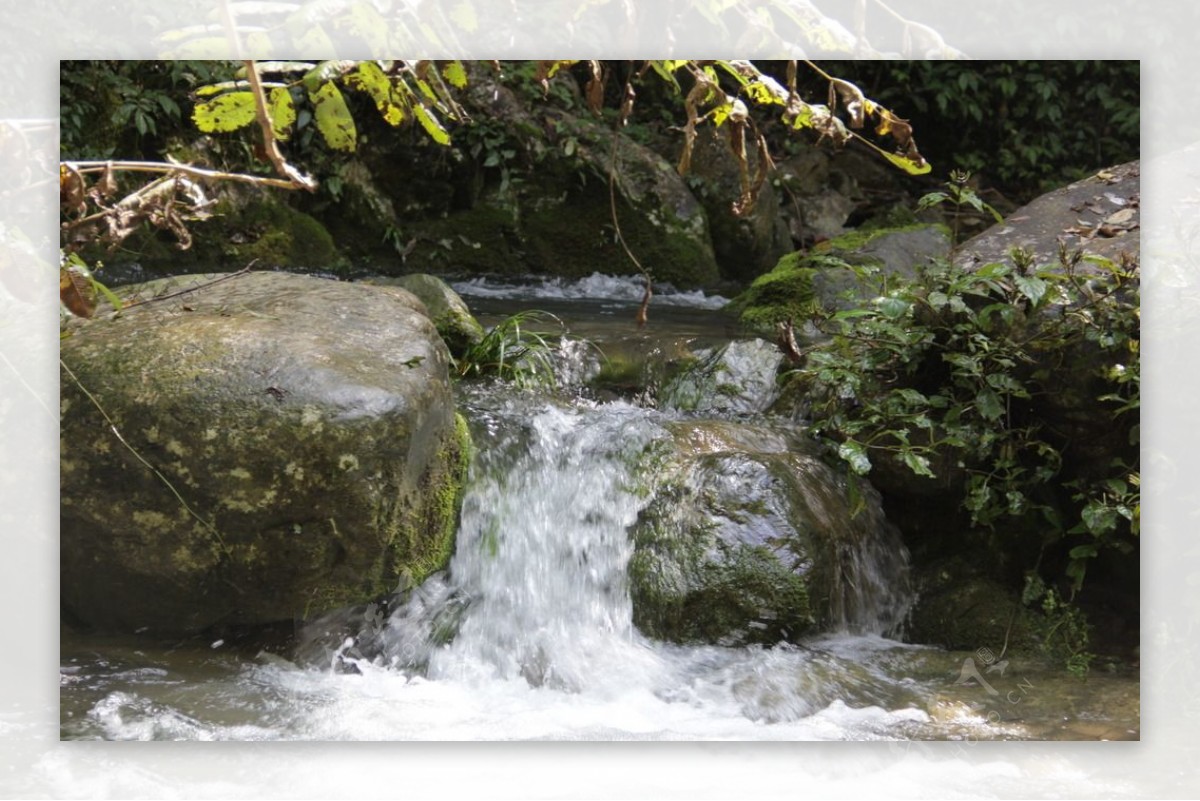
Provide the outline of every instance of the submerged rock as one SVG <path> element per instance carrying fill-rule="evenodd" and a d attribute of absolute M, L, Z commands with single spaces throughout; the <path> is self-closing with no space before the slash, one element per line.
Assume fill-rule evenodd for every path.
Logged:
<path fill-rule="evenodd" d="M 634 551 L 629 568 L 634 621 L 648 635 L 679 642 L 705 642 L 729 645 L 788 641 L 820 628 L 848 628 L 882 633 L 902 621 L 908 605 L 906 555 L 867 487 L 864 508 L 854 515 L 852 498 L 844 479 L 800 446 L 794 437 L 758 426 L 709 421 L 672 423 L 673 441 L 657 451 L 652 469 L 658 483 L 654 498 L 642 512 L 632 532 Z"/>
<path fill-rule="evenodd" d="M 131 287 L 130 294 L 145 298 L 192 288 L 188 294 L 127 310 L 115 318 L 72 322 L 62 343 L 61 492 L 61 593 L 64 610 L 89 626 L 121 630 L 195 631 L 218 624 L 247 625 L 308 617 L 319 612 L 376 598 L 444 566 L 450 554 L 468 440 L 465 425 L 454 413 L 445 348 L 417 299 L 399 288 L 361 286 L 286 274 L 254 273 L 205 286 L 211 276 L 190 276 Z"/>

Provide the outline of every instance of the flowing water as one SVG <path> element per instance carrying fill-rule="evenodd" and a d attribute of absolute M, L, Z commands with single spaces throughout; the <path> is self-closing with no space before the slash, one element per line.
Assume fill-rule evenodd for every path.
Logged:
<path fill-rule="evenodd" d="M 980 653 L 953 653 L 887 638 L 912 599 L 904 579 L 905 554 L 881 521 L 881 535 L 840 564 L 850 590 L 829 633 L 778 646 L 685 646 L 650 640 L 634 626 L 627 568 L 634 549 L 628 533 L 653 496 L 652 478 L 638 474 L 644 453 L 669 436 L 680 415 L 634 400 L 474 386 L 459 393 L 477 445 L 450 568 L 391 601 L 328 616 L 298 631 L 298 649 L 266 649 L 197 638 L 170 643 L 62 634 L 61 735 L 65 739 L 318 740 L 694 739 L 715 740 L 1136 739 L 1139 731 L 1137 677 L 1094 675 L 1085 683 L 1066 676 L 1059 667 Z M 458 286 L 486 314 L 530 306 L 549 307 L 606 350 L 624 350 L 666 363 L 688 349 L 723 341 L 727 326 L 703 296 L 680 295 L 652 307 L 652 334 L 633 330 L 630 283 L 594 280 L 586 287 L 552 282 L 532 290 L 478 283 Z M 562 377 L 575 383 L 598 368 L 592 350 L 566 349 Z"/>

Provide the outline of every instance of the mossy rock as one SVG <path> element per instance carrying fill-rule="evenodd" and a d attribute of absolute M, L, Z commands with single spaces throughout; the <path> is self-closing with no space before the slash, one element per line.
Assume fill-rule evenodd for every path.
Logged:
<path fill-rule="evenodd" d="M 699 358 L 668 381 L 659 397 L 664 407 L 685 411 L 731 414 L 760 413 L 767 410 L 778 396 L 776 376 L 784 357 L 775 345 L 760 339 L 752 339 L 732 342 Z"/>
<path fill-rule="evenodd" d="M 195 632 L 210 627 L 285 622 L 377 598 L 444 567 L 450 555 L 469 444 L 464 423 L 455 417 L 446 348 L 414 295 L 396 287 L 370 287 L 282 273 L 253 273 L 209 285 L 210 276 L 188 276 L 127 288 L 142 298 L 192 288 L 186 296 L 128 310 L 119 317 L 70 322 L 62 346 L 61 499 L 62 601 L 64 609 L 88 626 L 119 631 Z"/>
<path fill-rule="evenodd" d="M 181 250 L 175 237 L 169 233 L 144 226 L 125 241 L 119 258 L 96 250 L 83 254 L 90 259 L 101 259 L 107 263 L 106 272 L 113 284 L 128 283 L 122 277 L 128 275 L 135 280 L 210 271 L 228 267 L 241 268 L 253 262 L 256 268 L 286 268 L 298 271 L 332 273 L 340 272 L 347 264 L 328 230 L 312 216 L 289 205 L 280 195 L 282 191 L 226 186 L 222 190 L 209 218 L 188 223 L 193 242 L 187 250 Z"/>
<path fill-rule="evenodd" d="M 918 599 L 906 627 L 906 639 L 918 643 L 936 645 L 949 649 L 974 651 L 986 647 L 997 654 L 1007 650 L 1028 655 L 1037 651 L 1037 617 L 1021 604 L 1018 592 L 986 574 L 981 568 L 962 557 L 950 557 L 920 568 L 916 580 Z"/>
<path fill-rule="evenodd" d="M 865 509 L 853 515 L 844 478 L 806 451 L 792 433 L 730 422 L 692 421 L 671 424 L 672 439 L 651 449 L 641 473 L 653 477 L 652 498 L 630 533 L 634 547 L 629 572 L 634 622 L 645 634 L 670 641 L 734 645 L 794 640 L 822 628 L 890 629 L 904 613 L 907 602 L 907 563 L 894 531 L 885 522 L 868 488 Z"/>
<path fill-rule="evenodd" d="M 773 338 L 777 324 L 790 320 L 797 326 L 817 309 L 850 308 L 877 294 L 882 281 L 890 274 L 913 275 L 917 266 L 932 258 L 945 258 L 949 248 L 948 234 L 944 226 L 916 224 L 893 228 L 859 229 L 820 243 L 807 252 L 794 252 L 782 257 L 772 271 L 757 278 L 748 289 L 733 300 L 727 310 L 737 315 L 746 331 Z"/>

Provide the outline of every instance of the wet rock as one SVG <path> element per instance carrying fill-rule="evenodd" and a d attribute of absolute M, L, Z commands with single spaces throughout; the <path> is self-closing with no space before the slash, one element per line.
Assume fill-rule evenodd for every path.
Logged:
<path fill-rule="evenodd" d="M 704 642 L 728 645 L 789 641 L 820 627 L 883 631 L 902 618 L 907 601 L 905 553 L 870 496 L 862 512 L 851 515 L 852 501 L 844 480 L 787 434 L 756 426 L 708 421 L 672 424 L 673 441 L 657 452 L 653 473 L 658 481 L 653 500 L 642 512 L 631 533 L 634 549 L 629 568 L 634 623 L 648 635 L 678 642 Z"/>
<path fill-rule="evenodd" d="M 454 411 L 445 348 L 417 299 L 400 288 L 361 286 L 287 274 L 250 273 L 154 304 L 129 308 L 117 318 L 72 322 L 62 344 L 61 501 L 62 600 L 64 608 L 86 625 L 119 630 L 197 631 L 215 625 L 248 625 L 299 619 L 333 608 L 368 601 L 444 566 L 451 551 L 468 434 Z M 131 296 L 146 297 L 199 287 L 212 277 L 188 276 L 128 288 Z"/>
<path fill-rule="evenodd" d="M 783 358 L 782 354 L 775 345 L 760 339 L 733 342 L 704 354 L 697 362 L 686 368 L 666 385 L 661 396 L 661 403 L 668 408 L 686 411 L 744 414 L 766 411 L 778 396 L 776 375 Z"/>
<path fill-rule="evenodd" d="M 484 336 L 484 329 L 471 313 L 467 305 L 458 294 L 439 278 L 426 274 L 411 274 L 398 277 L 379 277 L 367 279 L 362 283 L 377 285 L 398 286 L 412 293 L 423 303 L 430 319 L 434 324 L 453 356 L 459 356 L 471 346 L 478 343 Z"/>

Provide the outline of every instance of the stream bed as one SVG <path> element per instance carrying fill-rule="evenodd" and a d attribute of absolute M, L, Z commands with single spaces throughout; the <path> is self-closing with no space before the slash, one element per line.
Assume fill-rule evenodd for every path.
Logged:
<path fill-rule="evenodd" d="M 907 557 L 901 550 L 881 555 L 874 599 L 832 631 L 777 645 L 681 645 L 648 638 L 634 625 L 627 570 L 633 549 L 628 532 L 648 503 L 636 456 L 667 433 L 682 415 L 644 398 L 569 391 L 552 394 L 492 385 L 462 385 L 458 397 L 477 446 L 451 566 L 385 607 L 349 610 L 297 629 L 298 649 L 202 638 L 166 641 L 83 635 L 63 627 L 60 658 L 60 734 L 63 739 L 144 740 L 887 740 L 897 745 L 923 740 L 1137 740 L 1141 734 L 1137 673 L 1069 675 L 1060 666 L 988 651 L 956 652 L 903 642 L 903 629 L 881 613 L 912 602 L 897 570 Z M 477 281 L 456 286 L 486 326 L 517 309 L 540 308 L 561 317 L 573 335 L 590 339 L 602 352 L 648 363 L 650 371 L 729 340 L 733 323 L 718 312 L 722 301 L 696 293 L 656 294 L 646 330 L 632 324 L 641 289 L 634 280 L 592 278 L 580 283 L 499 284 Z M 601 364 L 592 349 L 566 348 L 562 362 L 564 382 L 578 385 Z M 779 426 L 779 421 L 743 419 L 741 425 Z"/>

